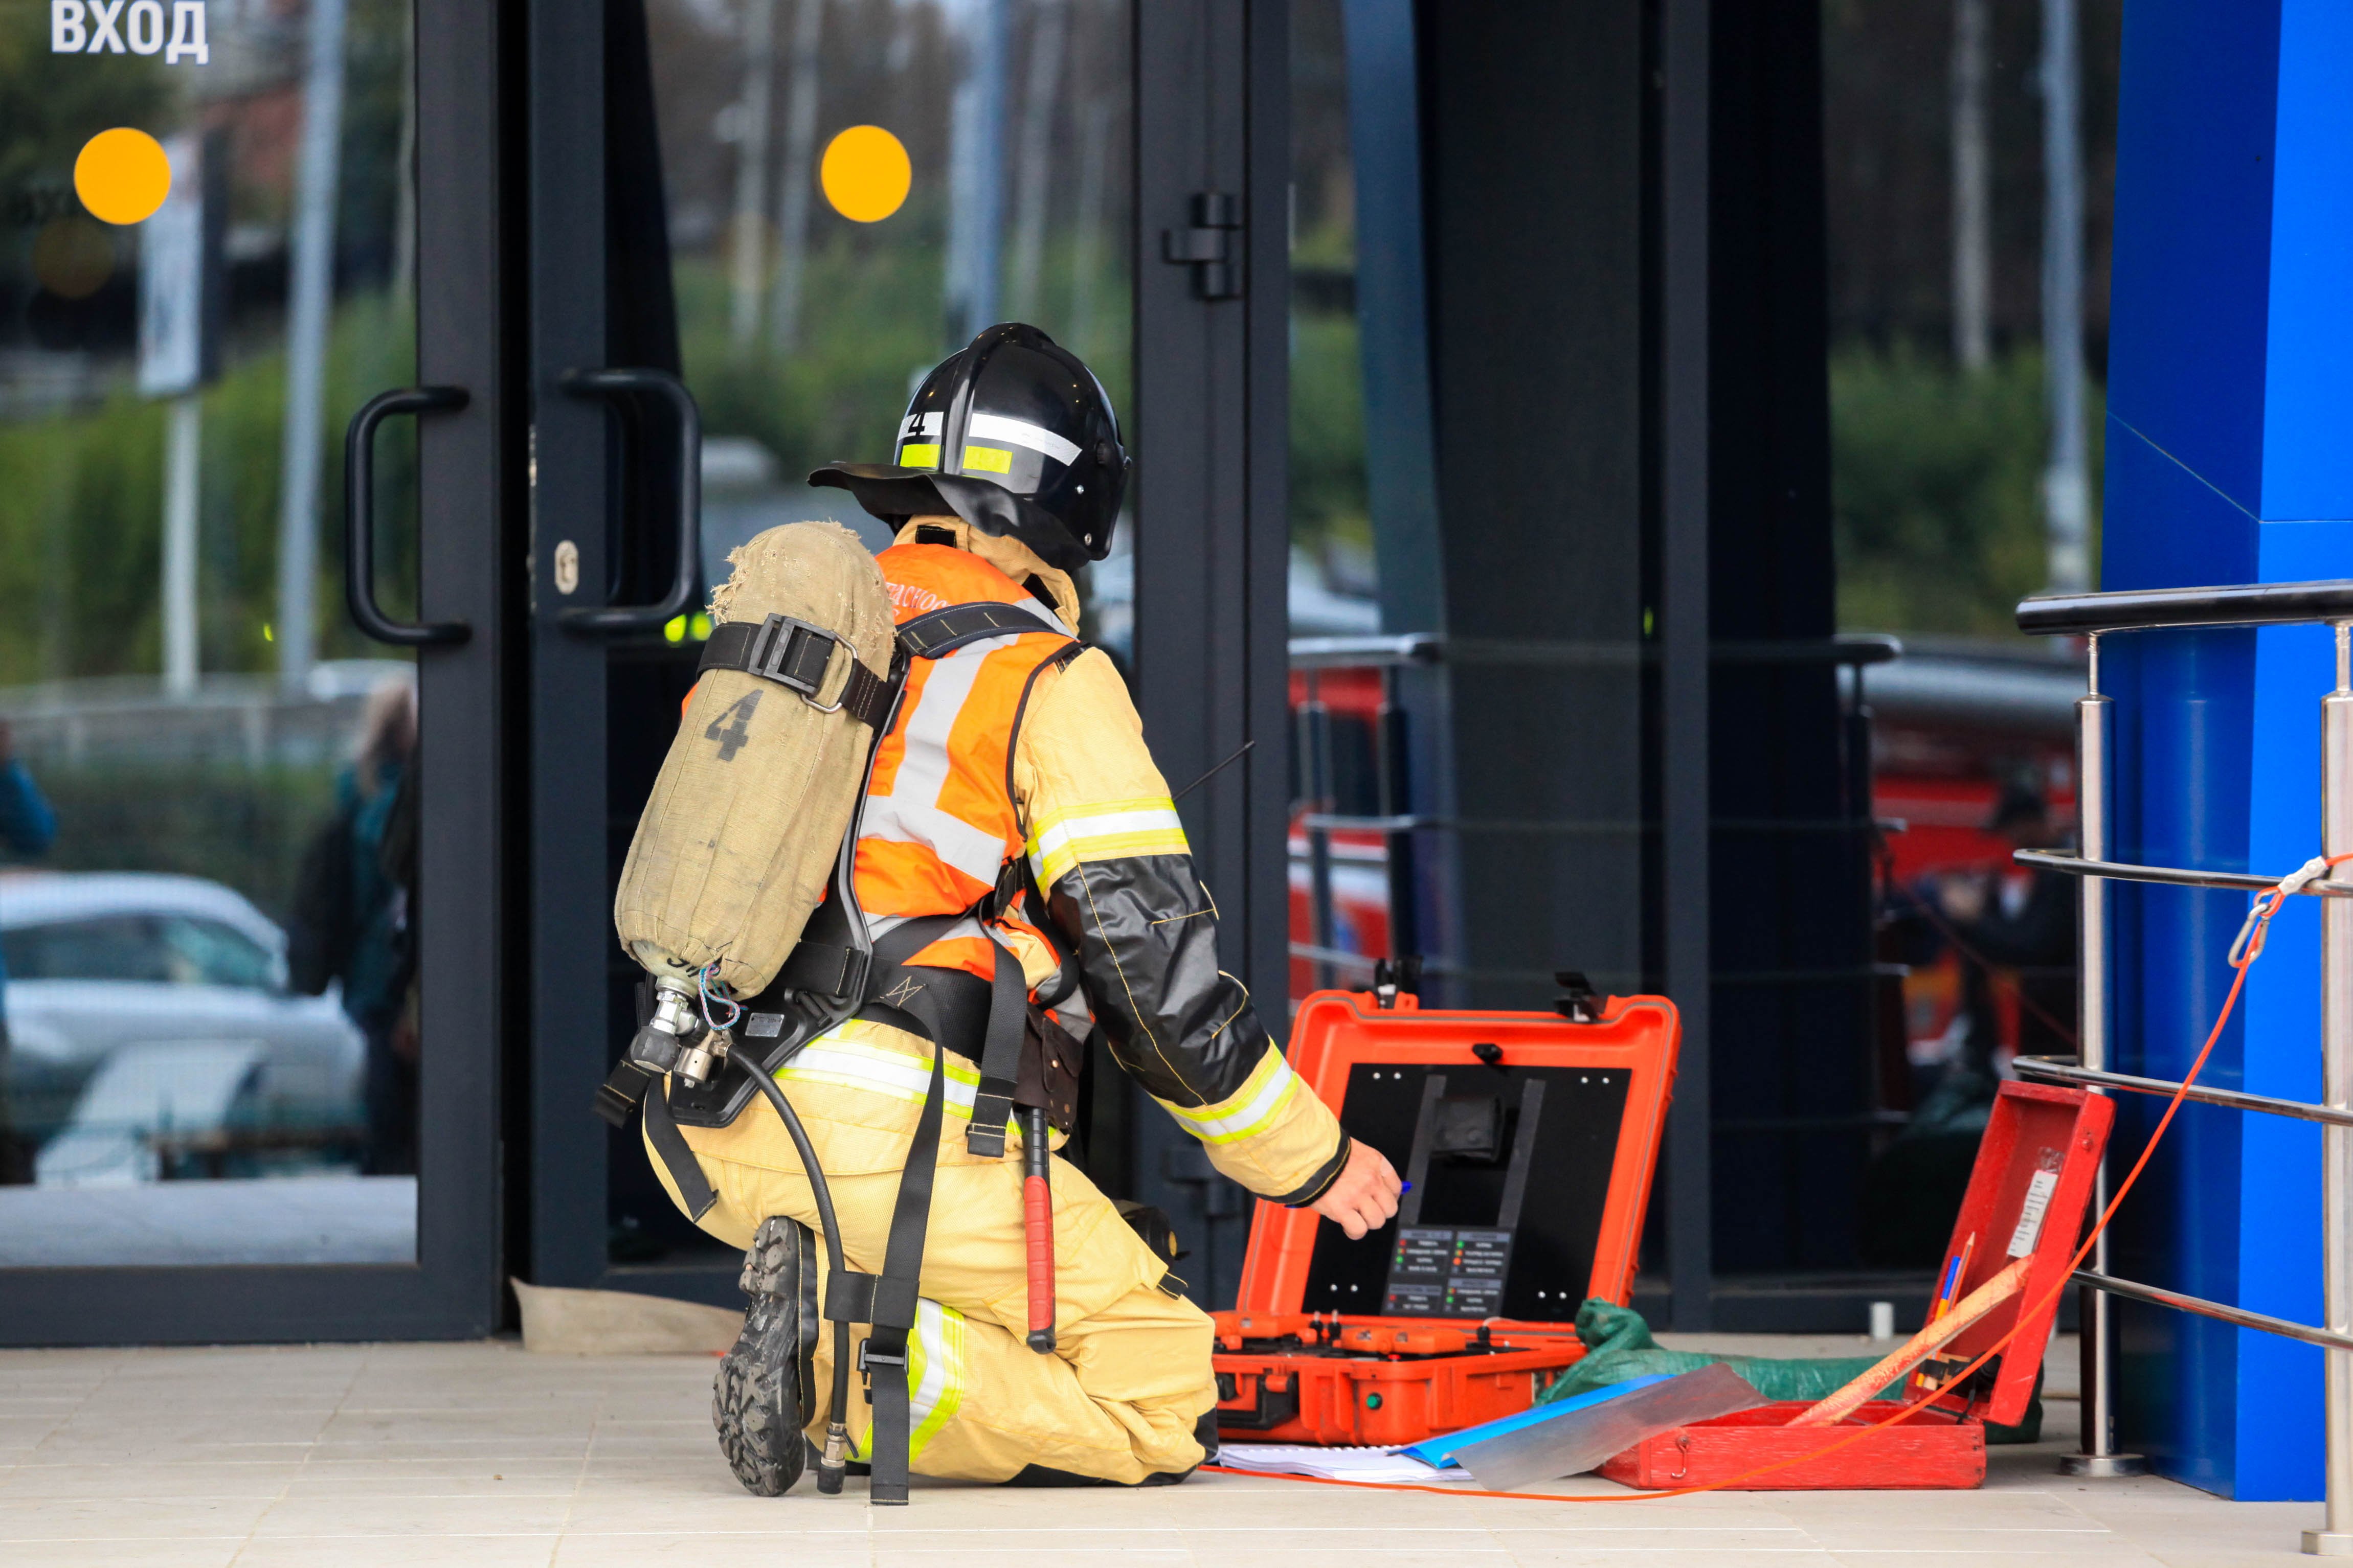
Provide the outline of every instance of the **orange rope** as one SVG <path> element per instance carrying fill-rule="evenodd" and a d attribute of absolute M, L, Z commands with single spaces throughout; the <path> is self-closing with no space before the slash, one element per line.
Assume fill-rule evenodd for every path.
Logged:
<path fill-rule="evenodd" d="M 2057 1283 L 2031 1308 L 2020 1312 L 2010 1330 L 1945 1384 L 1947 1388 L 1963 1382 L 2008 1348 L 2019 1331 L 2019 1325 L 2053 1302 L 2063 1290 L 2143 1173 L 2216 1046 L 2242 993 L 2249 969 L 2263 952 L 2268 924 L 2288 895 L 2284 885 L 2257 894 L 2230 962 L 2236 974 L 2215 1024 L 2138 1157 L 2073 1258 Z M 1918 1414 L 1943 1394 L 1943 1389 L 1931 1392 L 1871 1426 L 1859 1427 L 1810 1453 L 1764 1464 L 1719 1482 L 1645 1492 L 1577 1496 L 1483 1490 L 1409 1483 L 1362 1482 L 1294 1476 L 1275 1478 L 1347 1487 L 1576 1503 L 1625 1503 L 1694 1495 L 1734 1488 L 1744 1482 L 1830 1455 Z M 1206 1464 L 1203 1468 L 1228 1474 L 1269 1475 Z M 2329 858 L 2325 863 L 2331 868 L 2353 858 L 2350 854 Z"/>

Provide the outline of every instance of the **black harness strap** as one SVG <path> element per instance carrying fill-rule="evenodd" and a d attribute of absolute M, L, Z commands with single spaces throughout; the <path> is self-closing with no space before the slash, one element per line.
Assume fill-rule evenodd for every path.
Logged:
<path fill-rule="evenodd" d="M 716 1204 L 717 1196 L 671 1114 L 665 1097 L 658 1092 L 644 1100 L 643 1115 L 646 1136 L 671 1176 L 691 1219 L 698 1221 Z"/>
<path fill-rule="evenodd" d="M 828 1321 L 871 1323 L 870 1334 L 860 1349 L 860 1370 L 868 1376 L 873 1419 L 869 1450 L 871 1471 L 870 1500 L 877 1504 L 905 1504 L 908 1500 L 913 1423 L 908 1373 L 908 1341 L 917 1319 L 920 1275 L 944 1115 L 944 1047 L 935 1046 L 926 1093 L 894 1205 L 881 1276 L 846 1273 L 826 1290 L 825 1315 Z"/>
<path fill-rule="evenodd" d="M 1067 637 L 1058 626 L 1017 605 L 999 601 L 975 601 L 948 606 L 911 619 L 896 628 L 900 645 L 914 658 L 935 659 L 971 642 L 1008 635 L 1040 632 Z"/>
<path fill-rule="evenodd" d="M 1021 966 L 1001 942 L 991 940 L 995 961 L 987 1026 L 979 1065 L 980 1076 L 965 1143 L 969 1153 L 985 1158 L 1002 1158 L 1005 1152 L 1007 1127 L 1011 1113 L 1027 1012 L 1028 988 Z"/>
<path fill-rule="evenodd" d="M 795 617 L 771 614 L 760 622 L 731 622 L 715 626 L 704 645 L 697 672 L 716 668 L 745 671 L 787 686 L 814 706 L 826 708 L 819 696 L 837 657 L 849 660 L 849 675 L 837 705 L 880 733 L 887 722 L 897 688 L 890 679 L 873 674 L 836 634 Z"/>

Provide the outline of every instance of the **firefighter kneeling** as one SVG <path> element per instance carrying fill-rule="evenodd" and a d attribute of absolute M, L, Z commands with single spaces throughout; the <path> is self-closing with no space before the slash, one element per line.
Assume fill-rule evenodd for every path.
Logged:
<path fill-rule="evenodd" d="M 1050 1167 L 1053 1313 L 1050 1334 L 1031 1338 L 1022 1138 L 1067 1122 L 1072 1072 L 1090 1030 L 1230 1177 L 1266 1200 L 1312 1208 L 1359 1237 L 1394 1215 L 1399 1181 L 1385 1157 L 1352 1141 L 1284 1060 L 1239 983 L 1218 968 L 1216 914 L 1121 676 L 1106 655 L 1080 645 L 1074 571 L 1107 552 L 1128 467 L 1109 401 L 1085 365 L 1033 327 L 993 327 L 934 371 L 909 405 L 890 465 L 839 464 L 815 474 L 898 529 L 878 561 L 899 637 L 899 684 L 857 812 L 849 897 L 830 896 L 766 994 L 745 1000 L 734 1070 L 743 1075 L 771 1003 L 787 1031 L 794 1004 L 871 966 L 859 994 L 771 1068 L 786 1107 L 744 1098 L 732 1116 L 694 1115 L 691 1092 L 647 1100 L 646 1141 L 672 1197 L 710 1234 L 746 1248 L 747 1328 L 720 1369 L 714 1411 L 723 1451 L 748 1489 L 771 1496 L 792 1484 L 830 1420 L 846 1419 L 854 1458 L 874 1456 L 882 1380 L 904 1377 L 906 1463 L 918 1474 L 986 1481 L 1159 1484 L 1182 1479 L 1215 1450 L 1211 1323 L 1109 1198 L 1058 1157 Z M 877 1393 L 828 1411 L 835 1340 L 818 1330 L 833 1286 L 816 1236 L 820 1199 L 778 1110 L 797 1112 L 831 1197 L 848 1271 L 887 1277 L 895 1240 L 920 1247 L 920 1277 L 902 1356 L 852 1352 Z M 1008 987 L 1026 1016 L 1022 1092 L 1003 1081 Z M 790 624 L 774 631 L 727 668 L 782 667 Z M 862 1278 L 865 1302 L 828 1315 L 877 1322 L 891 1280 Z M 710 986 L 701 956 L 673 962 L 672 994 Z M 855 949 L 861 921 L 872 961 L 838 963 L 820 930 Z M 1005 1134 L 1008 1097 L 1027 1106 Z"/>

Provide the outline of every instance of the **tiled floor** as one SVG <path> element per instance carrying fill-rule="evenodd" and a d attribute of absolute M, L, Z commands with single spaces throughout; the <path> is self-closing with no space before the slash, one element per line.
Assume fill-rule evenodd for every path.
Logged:
<path fill-rule="evenodd" d="M 780 1500 L 744 1496 L 718 1459 L 708 1424 L 708 1358 L 580 1358 L 528 1354 L 508 1342 L 440 1345 L 0 1352 L 0 1565 L 208 1568 L 317 1564 L 333 1568 L 691 1563 L 696 1568 L 786 1563 L 802 1568 L 1581 1568 L 1845 1564 L 1880 1568 L 2059 1564 L 2207 1567 L 2298 1561 L 2297 1531 L 2319 1521 L 2315 1505 L 2233 1505 L 2160 1481 L 2081 1483 L 2055 1476 L 2052 1458 L 2072 1444 L 2073 1405 L 2053 1402 L 2052 1441 L 2034 1449 L 1998 1449 L 1988 1489 L 1975 1493 L 1733 1494 L 1609 1505 L 1373 1492 L 1217 1475 L 1155 1491 L 1026 1491 L 925 1485 L 908 1509 L 871 1510 L 859 1495 L 818 1499 L 807 1482 Z M 1562 1489 L 1615 1491 L 1592 1480 Z"/>

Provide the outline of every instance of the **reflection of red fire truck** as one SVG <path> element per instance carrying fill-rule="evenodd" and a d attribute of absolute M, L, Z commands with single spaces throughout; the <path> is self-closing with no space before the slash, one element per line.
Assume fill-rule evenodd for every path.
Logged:
<path fill-rule="evenodd" d="M 1947 647 L 1914 643 L 1900 660 L 1864 672 L 1864 695 L 1873 713 L 1874 814 L 1885 825 L 1883 894 L 1895 906 L 1908 896 L 1929 902 L 1942 879 L 1957 876 L 1998 878 L 2014 897 L 2023 891 L 2027 876 L 2010 864 L 2011 842 L 1986 827 L 2006 787 L 2031 783 L 2044 797 L 2053 843 L 2072 837 L 2074 811 L 2073 704 L 2084 687 L 2080 658 L 2052 658 L 2053 649 L 2034 644 Z M 1941 1061 L 1949 1051 L 1963 990 L 1962 959 L 1947 941 L 1931 960 L 1914 963 L 1903 984 L 1907 1054 L 1916 1067 Z M 2016 1052 L 2019 999 L 2015 977 L 1996 972 L 1991 988 L 2004 1058 Z"/>
<path fill-rule="evenodd" d="M 1986 826 L 2007 784 L 2032 779 L 2046 795 L 2054 842 L 2073 833 L 2073 703 L 2084 687 L 2080 658 L 2053 658 L 2043 643 L 1940 645 L 1915 640 L 1903 658 L 1862 669 L 1863 696 L 1873 713 L 1873 813 L 1885 825 L 1883 894 L 1930 898 L 1944 877 L 1996 875 L 2021 883 L 2007 840 Z M 1389 825 L 1404 808 L 1383 785 L 1388 669 L 1297 658 L 1302 650 L 1392 643 L 1394 639 L 1332 639 L 1295 643 L 1290 701 L 1298 723 L 1289 843 L 1290 990 L 1293 1002 L 1322 984 L 1367 983 L 1373 961 L 1391 952 Z M 1962 995 L 1960 960 L 1948 943 L 1904 980 L 1905 1036 L 1915 1063 L 1940 1059 Z M 1994 993 L 2005 1047 L 2015 1045 L 2017 992 L 2007 977 L 1997 975 Z M 1319 913 L 1315 861 L 1319 849 L 1326 857 L 1329 913 Z"/>
<path fill-rule="evenodd" d="M 1359 986 L 1369 984 L 1373 961 L 1391 955 L 1389 834 L 1374 826 L 1324 826 L 1324 818 L 1378 819 L 1387 801 L 1381 784 L 1386 672 L 1380 668 L 1354 666 L 1292 670 L 1289 702 L 1298 721 L 1289 836 L 1290 996 L 1294 1005 L 1311 991 L 1333 985 Z M 1319 912 L 1315 860 L 1319 850 L 1327 857 L 1328 910 Z"/>

